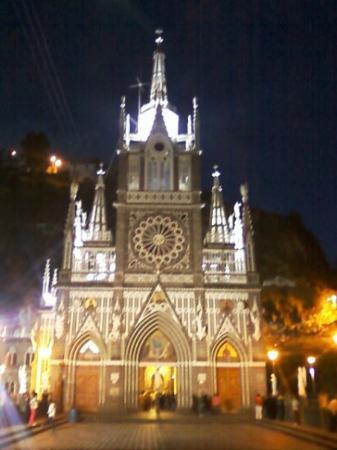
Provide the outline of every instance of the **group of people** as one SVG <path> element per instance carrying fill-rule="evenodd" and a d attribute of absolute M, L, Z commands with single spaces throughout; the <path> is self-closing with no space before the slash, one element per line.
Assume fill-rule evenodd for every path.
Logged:
<path fill-rule="evenodd" d="M 40 401 L 38 400 L 37 393 L 33 390 L 30 395 L 28 392 L 22 394 L 8 393 L 1 385 L 0 390 L 0 412 L 1 426 L 7 426 L 21 423 L 25 423 L 31 426 L 35 426 L 37 422 L 37 418 L 46 419 L 49 424 L 53 425 L 56 414 L 56 405 L 51 396 L 46 392 L 43 393 Z"/>
<path fill-rule="evenodd" d="M 280 394 L 276 396 L 270 396 L 264 397 L 258 392 L 255 397 L 255 419 L 260 420 L 264 417 L 271 419 L 285 420 L 286 411 L 286 407 L 285 400 L 284 396 Z M 295 424 L 300 424 L 300 409 L 299 400 L 297 396 L 293 395 L 290 400 L 290 404 L 291 414 L 293 420 Z"/>
<path fill-rule="evenodd" d="M 157 410 L 165 410 L 174 411 L 176 408 L 176 398 L 174 394 L 169 393 L 151 392 L 147 391 L 143 391 L 140 396 L 140 406 L 143 411 L 147 411 L 154 407 Z"/>

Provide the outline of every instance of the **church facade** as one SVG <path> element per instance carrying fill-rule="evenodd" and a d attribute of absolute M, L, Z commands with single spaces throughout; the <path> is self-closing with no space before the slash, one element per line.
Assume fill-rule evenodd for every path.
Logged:
<path fill-rule="evenodd" d="M 50 390 L 62 409 L 66 410 L 73 406 L 84 411 L 135 409 L 142 407 L 145 396 L 164 395 L 174 399 L 178 409 L 191 408 L 193 395 L 219 393 L 223 409 L 236 410 L 251 407 L 256 392 L 265 392 L 265 367 L 260 325 L 260 288 L 255 265 L 253 233 L 246 185 L 241 186 L 241 199 L 235 204 L 231 215 L 225 211 L 218 167 L 214 168 L 207 229 L 203 228 L 200 192 L 200 169 L 199 116 L 197 100 L 193 98 L 192 113 L 188 118 L 186 132 L 181 134 L 177 110 L 169 103 L 165 70 L 165 57 L 160 36 L 153 57 L 152 77 L 149 102 L 140 107 L 136 128 L 132 128 L 123 97 L 120 110 L 118 156 L 118 185 L 114 205 L 106 205 L 103 167 L 98 171 L 93 204 L 88 216 L 83 210 L 76 183 L 72 184 L 64 234 L 63 266 L 51 276 L 49 260 L 44 275 L 42 305 L 35 327 L 34 336 L 36 351 L 33 385 L 40 392 L 44 389 Z M 107 207 L 115 210 L 116 220 L 113 227 L 107 222 Z"/>

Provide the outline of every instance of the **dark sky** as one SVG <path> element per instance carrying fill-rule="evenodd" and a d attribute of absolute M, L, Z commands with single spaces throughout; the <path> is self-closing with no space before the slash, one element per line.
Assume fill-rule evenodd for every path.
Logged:
<path fill-rule="evenodd" d="M 200 108 L 204 187 L 210 186 L 211 166 L 219 162 L 226 201 L 235 201 L 238 196 L 240 183 L 247 179 L 250 186 L 251 202 L 253 206 L 284 213 L 297 210 L 302 216 L 305 224 L 320 240 L 331 261 L 337 261 L 337 155 L 337 1 L 310 1 L 170 0 L 142 1 L 120 0 L 1 0 L 0 8 L 0 147 L 16 145 L 28 130 L 41 130 L 47 133 L 55 149 L 70 157 L 97 157 L 109 163 L 114 156 L 120 98 L 124 93 L 133 116 L 136 110 L 136 92 L 128 88 L 138 75 L 144 82 L 150 79 L 155 27 L 162 27 L 164 31 L 169 101 L 177 106 L 184 119 L 192 108 L 192 96 L 198 95 Z"/>

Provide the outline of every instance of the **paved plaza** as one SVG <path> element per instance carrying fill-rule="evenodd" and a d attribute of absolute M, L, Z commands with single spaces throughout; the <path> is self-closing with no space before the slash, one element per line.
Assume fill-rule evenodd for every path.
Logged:
<path fill-rule="evenodd" d="M 200 422 L 188 423 L 184 422 L 178 423 L 157 422 L 141 423 L 124 422 L 118 423 L 95 423 L 86 422 L 74 424 L 67 424 L 23 440 L 7 448 L 11 450 L 66 450 L 70 449 L 121 450 L 202 450 L 316 450 L 322 450 L 323 446 L 318 446 L 302 440 L 250 423 L 216 423 L 209 421 L 204 421 L 201 417 Z"/>

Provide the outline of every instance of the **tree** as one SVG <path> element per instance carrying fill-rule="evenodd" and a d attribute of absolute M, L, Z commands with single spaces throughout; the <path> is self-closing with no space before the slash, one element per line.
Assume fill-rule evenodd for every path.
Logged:
<path fill-rule="evenodd" d="M 50 147 L 50 143 L 45 133 L 41 132 L 28 132 L 21 141 L 21 145 L 26 164 L 28 168 L 32 171 L 39 172 L 45 172 L 48 162 L 48 156 Z"/>

